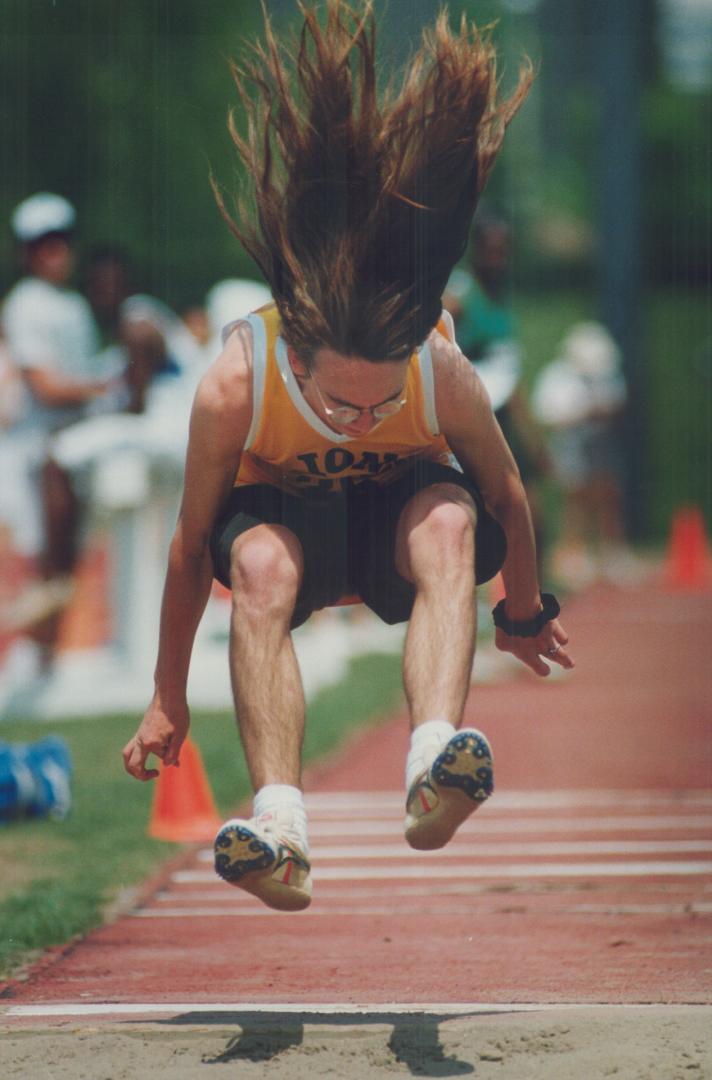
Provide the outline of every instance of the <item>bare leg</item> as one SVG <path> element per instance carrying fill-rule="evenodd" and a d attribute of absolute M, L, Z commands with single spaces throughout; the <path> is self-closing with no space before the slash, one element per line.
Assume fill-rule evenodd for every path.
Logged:
<path fill-rule="evenodd" d="M 459 730 L 470 683 L 476 628 L 476 594 L 474 561 L 475 507 L 469 495 L 455 485 L 435 485 L 412 498 L 399 521 L 397 564 L 400 573 L 411 578 L 417 589 L 406 642 L 404 657 L 404 682 L 411 713 L 412 735 L 406 766 L 406 840 L 414 849 L 427 850 L 443 847 L 492 790 L 492 765 L 490 745 L 481 733 L 469 728 Z"/>
<path fill-rule="evenodd" d="M 78 536 L 81 512 L 79 503 L 74 493 L 68 474 L 50 458 L 43 467 L 41 484 L 46 536 L 41 562 L 42 577 L 47 580 L 58 576 L 73 574 L 78 561 L 79 547 Z"/>
<path fill-rule="evenodd" d="M 48 669 L 53 662 L 63 617 L 73 592 L 73 578 L 79 559 L 79 532 L 81 516 L 81 506 L 74 492 L 69 475 L 52 458 L 48 458 L 42 469 L 40 486 L 45 536 L 39 566 L 42 584 L 28 590 L 27 606 L 20 616 L 19 625 L 40 648 L 42 668 Z"/>
<path fill-rule="evenodd" d="M 267 784 L 301 785 L 301 753 L 304 729 L 305 708 L 303 688 L 289 628 L 303 568 L 301 546 L 292 532 L 282 526 L 260 525 L 239 536 L 233 544 L 231 570 L 233 600 L 230 645 L 230 667 L 237 718 L 244 751 L 253 787 L 256 792 Z"/>
<path fill-rule="evenodd" d="M 438 484 L 424 490 L 412 498 L 401 515 L 397 535 L 396 562 L 399 573 L 416 585 L 416 598 L 407 633 L 404 655 L 404 683 L 413 728 L 433 719 L 444 719 L 456 727 L 460 725 L 470 682 L 476 635 L 476 597 L 474 567 L 474 538 L 476 511 L 470 495 L 456 485 Z"/>

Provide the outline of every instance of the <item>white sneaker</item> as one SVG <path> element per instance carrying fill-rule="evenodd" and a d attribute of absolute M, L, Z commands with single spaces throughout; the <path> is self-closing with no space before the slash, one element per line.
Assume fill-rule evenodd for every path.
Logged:
<path fill-rule="evenodd" d="M 440 848 L 447 844 L 459 826 L 491 795 L 494 788 L 492 752 L 484 735 L 475 729 L 465 728 L 458 731 L 445 745 L 429 767 L 411 784 L 406 801 L 405 837 L 410 846 L 421 851 Z"/>
<path fill-rule="evenodd" d="M 302 852 L 296 839 L 290 835 L 289 822 L 280 815 L 265 815 L 258 818 L 228 820 L 219 831 L 214 842 L 215 872 L 227 882 L 252 894 L 272 908 L 284 911 L 295 911 L 305 909 L 311 902 L 312 886 L 309 861 Z"/>

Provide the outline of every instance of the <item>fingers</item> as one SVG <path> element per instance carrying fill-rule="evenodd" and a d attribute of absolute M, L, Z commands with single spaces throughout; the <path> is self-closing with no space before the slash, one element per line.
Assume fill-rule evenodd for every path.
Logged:
<path fill-rule="evenodd" d="M 125 747 L 122 754 L 124 763 L 125 770 L 131 775 L 137 779 L 144 781 L 155 779 L 159 774 L 158 769 L 146 769 L 146 759 L 150 751 L 143 745 L 139 739 L 134 738 Z"/>
<path fill-rule="evenodd" d="M 179 766 L 179 754 L 183 740 L 176 737 L 167 737 L 162 744 L 157 741 L 145 742 L 136 736 L 125 747 L 122 754 L 125 770 L 131 775 L 140 780 L 145 781 L 155 779 L 159 774 L 159 769 L 146 769 L 146 762 L 148 755 L 152 753 L 164 762 L 164 766 Z"/>
<path fill-rule="evenodd" d="M 567 670 L 574 668 L 574 662 L 566 651 L 560 644 L 556 643 L 547 648 L 540 650 L 540 654 L 543 659 L 549 663 L 555 663 Z M 547 673 L 549 672 L 549 668 L 547 668 Z"/>
<path fill-rule="evenodd" d="M 575 665 L 573 660 L 565 650 L 560 649 L 552 656 L 550 655 L 546 658 L 557 663 L 563 668 L 568 670 L 573 669 Z"/>
<path fill-rule="evenodd" d="M 569 671 L 575 665 L 565 647 L 568 643 L 568 636 L 558 622 L 554 621 L 545 627 L 537 638 L 524 638 L 506 635 L 498 629 L 496 635 L 496 645 L 502 651 L 510 652 L 529 667 L 534 673 L 541 677 L 547 677 L 551 671 L 549 664 L 554 663 Z"/>
<path fill-rule="evenodd" d="M 550 669 L 546 663 L 536 654 L 525 657 L 520 657 L 536 674 L 542 677 L 547 677 L 550 673 Z"/>
<path fill-rule="evenodd" d="M 566 641 L 562 642 L 556 640 L 542 653 L 547 661 L 559 664 L 564 669 L 572 669 L 574 666 L 574 662 L 566 650 L 563 646 L 569 640 L 564 636 Z"/>
<path fill-rule="evenodd" d="M 570 639 L 558 621 L 554 620 L 543 628 L 542 632 L 537 639 L 539 653 L 549 662 L 556 663 L 566 670 L 574 668 L 574 663 L 565 647 Z"/>
<path fill-rule="evenodd" d="M 541 677 L 547 677 L 550 673 L 550 668 L 545 661 L 558 661 L 559 655 L 558 649 L 555 655 L 549 653 L 537 645 L 533 639 L 527 639 L 512 637 L 505 637 L 501 642 L 497 642 L 497 647 L 502 651 L 510 653 L 527 666 L 536 674 Z"/>

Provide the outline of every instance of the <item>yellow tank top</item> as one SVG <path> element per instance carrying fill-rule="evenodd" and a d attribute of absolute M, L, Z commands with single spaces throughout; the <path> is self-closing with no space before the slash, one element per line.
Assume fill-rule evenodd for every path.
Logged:
<path fill-rule="evenodd" d="M 458 467 L 443 436 L 439 431 L 435 409 L 432 362 L 427 342 L 410 359 L 406 380 L 406 403 L 398 413 L 386 419 L 364 436 L 350 436 L 332 431 L 306 402 L 289 363 L 286 344 L 280 335 L 280 322 L 276 306 L 270 304 L 247 317 L 253 336 L 253 416 L 234 485 L 269 484 L 293 493 L 320 495 L 340 490 L 345 479 L 354 482 L 365 479 L 387 484 L 418 458 L 428 458 Z M 438 327 L 445 336 L 451 337 L 451 328 L 446 319 Z"/>

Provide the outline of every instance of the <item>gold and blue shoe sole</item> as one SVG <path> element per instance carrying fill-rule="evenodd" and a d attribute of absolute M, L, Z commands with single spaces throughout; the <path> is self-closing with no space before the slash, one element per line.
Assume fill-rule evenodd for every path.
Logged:
<path fill-rule="evenodd" d="M 218 833 L 214 843 L 215 871 L 225 881 L 250 893 L 270 907 L 284 911 L 303 910 L 311 901 L 310 863 L 296 851 L 276 838 L 274 844 L 260 837 L 247 822 L 235 820 L 226 823 Z"/>
<path fill-rule="evenodd" d="M 494 786 L 492 751 L 485 736 L 472 728 L 458 733 L 450 739 L 426 773 L 413 784 L 407 798 L 406 838 L 411 847 L 421 850 L 431 850 L 445 846 L 458 828 L 493 792 Z"/>

